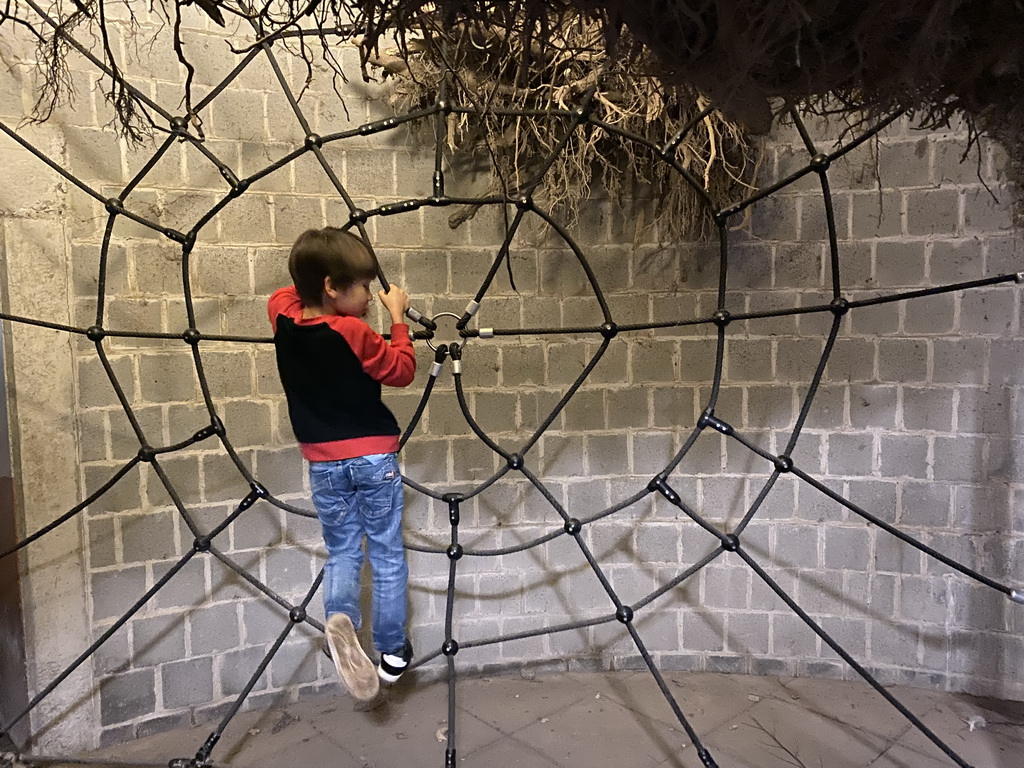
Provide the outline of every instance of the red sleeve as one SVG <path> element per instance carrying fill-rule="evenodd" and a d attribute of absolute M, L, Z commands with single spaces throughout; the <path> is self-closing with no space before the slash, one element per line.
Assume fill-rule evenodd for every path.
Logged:
<path fill-rule="evenodd" d="M 301 319 L 302 304 L 294 285 L 279 289 L 273 293 L 268 301 L 268 314 L 272 329 L 276 333 L 277 317 L 282 314 L 294 320 Z"/>
<path fill-rule="evenodd" d="M 335 316 L 328 321 L 346 340 L 361 362 L 364 372 L 376 381 L 388 386 L 401 387 L 407 386 L 413 381 L 416 367 L 416 357 L 410 337 L 408 324 L 394 324 L 391 328 L 391 340 L 390 344 L 359 318 Z"/>

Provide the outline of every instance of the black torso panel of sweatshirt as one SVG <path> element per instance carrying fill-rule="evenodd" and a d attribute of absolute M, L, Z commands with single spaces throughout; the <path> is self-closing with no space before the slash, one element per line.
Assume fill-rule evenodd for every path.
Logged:
<path fill-rule="evenodd" d="M 280 314 L 277 320 L 277 328 L 274 338 L 279 372 L 286 395 L 292 426 L 299 443 L 318 443 L 372 436 L 399 435 L 400 430 L 395 417 L 381 400 L 381 385 L 364 372 L 360 361 L 344 338 L 327 324 L 298 325 L 290 318 Z"/>

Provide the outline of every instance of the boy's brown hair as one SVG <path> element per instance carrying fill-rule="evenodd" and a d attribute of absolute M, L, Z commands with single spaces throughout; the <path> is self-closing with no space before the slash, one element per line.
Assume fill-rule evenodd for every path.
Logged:
<path fill-rule="evenodd" d="M 299 235 L 291 249 L 288 264 L 291 277 L 304 306 L 319 306 L 322 302 L 325 277 L 329 277 L 334 288 L 343 289 L 360 280 L 373 279 L 376 275 L 376 266 L 369 250 L 361 240 L 351 233 L 334 227 L 326 227 L 322 229 L 310 229 Z"/>

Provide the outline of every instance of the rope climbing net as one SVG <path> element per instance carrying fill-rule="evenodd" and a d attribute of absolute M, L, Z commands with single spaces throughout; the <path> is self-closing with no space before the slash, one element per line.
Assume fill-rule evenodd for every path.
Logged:
<path fill-rule="evenodd" d="M 475 485 L 457 490 L 435 488 L 413 476 L 403 479 L 409 488 L 443 504 L 451 532 L 446 546 L 408 545 L 447 564 L 443 641 L 416 661 L 417 667 L 443 658 L 448 680 L 448 725 L 443 765 L 457 766 L 456 707 L 459 651 L 604 624 L 620 624 L 628 635 L 705 767 L 719 765 L 690 723 L 638 629 L 638 619 L 711 564 L 727 560 L 744 565 L 818 637 L 956 765 L 968 765 L 803 608 L 744 540 L 780 478 L 788 474 L 859 518 L 953 570 L 1022 604 L 1024 594 L 946 555 L 835 490 L 793 459 L 846 316 L 869 307 L 1021 281 L 1018 273 L 854 300 L 846 298 L 829 176 L 831 164 L 865 144 L 899 117 L 894 115 L 831 151 L 820 150 L 795 110 L 791 116 L 806 150 L 806 161 L 789 175 L 727 207 L 716 207 L 699 181 L 677 162 L 675 150 L 709 107 L 661 147 L 592 116 L 593 88 L 574 107 L 549 113 L 561 120 L 563 132 L 539 174 L 515 196 L 459 197 L 447 194 L 443 145 L 446 121 L 450 115 L 479 116 L 478 107 L 450 102 L 442 88 L 438 100 L 425 108 L 329 134 L 316 135 L 278 60 L 274 42 L 265 42 L 240 59 L 238 66 L 193 106 L 196 114 L 206 109 L 257 56 L 267 61 L 306 140 L 253 174 L 241 177 L 196 134 L 188 119 L 172 113 L 140 90 L 133 95 L 164 122 L 164 135 L 148 163 L 113 197 L 105 196 L 48 157 L 13 128 L 0 123 L 1 131 L 82 192 L 100 202 L 108 214 L 99 257 L 95 323 L 84 328 L 37 318 L 0 312 L 1 319 L 83 336 L 92 344 L 139 445 L 137 453 L 77 505 L 1 554 L 8 558 L 76 517 L 140 465 L 149 465 L 193 537 L 191 547 L 63 670 L 38 690 L 24 708 L 0 726 L 6 735 L 140 611 L 195 558 L 214 558 L 287 614 L 286 623 L 210 735 L 191 756 L 171 758 L 172 768 L 209 766 L 220 739 L 295 628 L 303 623 L 322 633 L 324 625 L 307 611 L 322 581 L 322 571 L 296 603 L 285 598 L 224 550 L 221 543 L 229 528 L 260 500 L 296 516 L 316 516 L 279 498 L 253 474 L 232 443 L 231 431 L 222 419 L 204 369 L 204 346 L 209 343 L 268 344 L 271 338 L 202 332 L 190 280 L 193 252 L 211 221 L 256 183 L 302 158 L 313 158 L 347 208 L 347 221 L 336 223 L 357 232 L 369 245 L 368 222 L 422 209 L 469 205 L 500 209 L 506 218 L 505 236 L 473 298 L 462 313 L 410 314 L 420 326 L 413 337 L 430 344 L 435 356 L 418 404 L 400 441 L 403 447 L 416 433 L 441 373 L 448 367 L 461 413 L 480 442 L 498 457 L 499 470 Z M 720 250 L 715 310 L 703 317 L 639 323 L 618 323 L 585 251 L 533 194 L 544 173 L 577 131 L 613 132 L 626 141 L 639 142 L 677 172 L 700 195 L 715 226 Z M 613 345 L 632 334 L 691 326 L 710 330 L 715 342 L 714 370 L 699 419 L 670 460 L 635 492 L 603 509 L 573 514 L 536 469 L 539 443 Z M 494 558 L 529 550 L 561 537 L 576 547 L 606 596 L 608 609 L 596 617 L 470 641 L 458 640 L 455 583 L 468 558 Z M 807 177 L 820 183 L 826 222 L 830 299 L 820 304 L 738 312 L 730 303 L 730 227 L 754 205 Z M 738 428 L 736 415 L 720 405 L 727 340 L 737 325 L 796 315 L 816 315 L 828 321 L 822 352 L 802 394 L 798 415 L 779 450 L 768 450 L 759 438 Z M 560 398 L 525 440 L 509 446 L 489 435 L 476 419 L 464 386 L 462 364 L 472 358 L 471 340 L 554 335 L 594 341 L 596 349 Z M 477 311 L 486 303 L 498 273 L 509 260 L 518 233 L 530 222 L 541 222 L 561 239 L 586 278 L 603 320 L 592 325 L 537 327 L 473 327 Z M 711 551 L 692 563 L 679 563 L 674 574 L 638 600 L 624 602 L 586 535 L 588 527 L 651 497 L 674 508 L 707 536 Z M 178 341 L 190 350 L 210 423 L 187 439 L 171 445 L 158 445 L 143 427 L 110 358 L 106 342 L 112 338 Z M 111 327 L 108 316 L 111 241 L 115 223 L 128 219 L 180 247 L 183 296 L 188 326 L 179 332 L 157 333 Z M 323 149 L 352 139 L 388 133 L 410 123 L 433 123 L 437 137 L 431 195 L 364 209 L 359 208 Z M 692 453 L 702 435 L 711 431 L 763 462 L 764 473 L 751 477 L 760 487 L 736 524 L 723 528 L 682 494 L 673 474 Z M 203 155 L 227 183 L 223 196 L 185 231 L 167 227 L 133 209 L 131 195 L 172 147 L 183 141 Z M 560 520 L 541 535 L 512 546 L 485 548 L 467 545 L 459 537 L 465 504 L 508 476 L 527 482 Z M 203 527 L 162 465 L 166 457 L 207 440 L 217 440 L 250 489 L 225 518 L 212 528 Z M 440 343 L 436 331 L 442 317 L 457 330 L 458 341 Z M 68 42 L 101 71 L 105 65 L 68 37 Z M 14 757 L 29 765 L 40 760 L 22 749 Z M 388 278 L 378 262 L 378 277 L 387 286 Z M 55 26 L 40 9 L 40 18 Z"/>

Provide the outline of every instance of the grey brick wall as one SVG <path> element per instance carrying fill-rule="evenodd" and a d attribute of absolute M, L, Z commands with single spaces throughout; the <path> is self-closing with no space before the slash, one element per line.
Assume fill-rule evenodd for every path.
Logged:
<path fill-rule="evenodd" d="M 1001 286 L 855 310 L 846 317 L 793 459 L 828 488 L 973 568 L 1014 585 L 1023 580 L 1020 289 Z M 819 624 L 879 678 L 1023 699 L 1021 609 L 896 540 L 805 483 L 782 477 L 743 536 L 744 548 Z M 831 171 L 845 297 L 855 299 L 1021 270 L 1000 151 L 983 142 L 981 176 L 957 163 L 966 135 L 918 132 L 901 121 Z M 95 723 L 105 741 L 122 740 L 189 719 L 211 717 L 237 694 L 285 625 L 287 613 L 210 555 L 198 555 L 92 659 Z M 571 516 L 582 518 L 633 495 L 672 458 L 708 402 L 715 352 L 714 330 L 701 326 L 620 334 L 526 461 Z M 637 626 L 655 660 L 667 668 L 848 677 L 852 674 L 756 575 L 730 554 L 637 613 Z M 286 248 L 300 229 L 340 222 L 343 211 L 320 169 L 307 156 L 256 184 L 202 229 L 189 268 L 200 331 L 266 337 L 265 298 L 286 280 Z M 132 470 L 80 520 L 88 620 L 96 637 L 191 548 L 193 537 L 156 473 L 147 467 Z M 575 545 L 563 536 L 529 552 L 460 560 L 455 636 L 464 641 L 605 615 L 613 608 Z M 822 352 L 829 317 L 810 314 L 730 324 L 717 414 L 764 450 L 782 452 Z M 643 243 L 637 248 L 609 202 L 596 200 L 576 232 L 619 324 L 708 316 L 716 307 L 717 247 Z M 810 178 L 755 206 L 748 229 L 733 231 L 727 308 L 734 313 L 828 302 L 830 281 L 821 192 Z M 504 447 L 518 449 L 598 351 L 597 334 L 472 339 L 462 361 L 466 396 L 480 425 Z M 280 499 L 309 508 L 308 487 L 268 345 L 203 341 L 200 349 L 212 399 L 242 463 Z M 450 210 L 427 210 L 368 222 L 388 277 L 408 288 L 422 312 L 463 311 L 504 237 L 497 211 L 484 210 L 455 232 L 444 224 Z M 584 538 L 625 603 L 636 601 L 711 551 L 715 540 L 659 496 L 649 496 L 585 530 Z M 579 265 L 561 242 L 541 234 L 518 237 L 512 261 L 517 289 L 501 269 L 478 317 L 480 326 L 535 327 L 600 323 L 601 316 Z M 110 339 L 103 344 L 148 442 L 159 447 L 181 441 L 208 423 L 189 349 L 177 341 Z M 179 332 L 186 328 L 179 251 L 143 227 L 121 223 L 115 229 L 107 282 L 108 328 Z M 204 117 L 208 147 L 244 176 L 291 150 L 301 138 L 269 73 L 253 68 L 232 84 Z M 260 501 L 218 538 L 215 546 L 288 600 L 300 600 L 323 560 L 316 524 Z M 78 499 L 102 485 L 139 447 L 92 345 L 75 338 L 66 378 L 74 388 Z M 402 461 L 407 476 L 434 489 L 467 491 L 497 470 L 500 461 L 473 435 L 458 408 L 450 371 L 445 369 Z M 735 442 L 707 431 L 669 479 L 688 506 L 729 530 L 762 490 L 771 466 Z M 429 193 L 431 154 L 404 132 L 329 146 L 325 152 L 357 203 L 369 207 Z M 66 112 L 34 138 L 87 183 L 113 194 L 149 157 L 103 130 L 107 107 L 88 90 L 89 116 Z M 461 538 L 468 548 L 507 547 L 561 527 L 557 513 L 535 488 L 511 474 L 464 505 Z M 186 229 L 224 193 L 223 179 L 195 150 L 183 145 L 169 153 L 128 199 L 129 207 Z M 637 651 L 618 625 L 604 625 L 467 651 L 458 660 L 474 667 L 554 658 L 569 668 L 637 667 Z M 185 508 L 203 531 L 218 525 L 249 489 L 222 446 L 213 438 L 159 460 Z M 77 325 L 93 324 L 104 214 L 96 202 L 76 193 L 67 196 L 70 310 Z M 299 626 L 257 684 L 254 705 L 335 688 L 313 632 Z M 410 552 L 412 640 L 425 653 L 443 642 L 446 558 Z M 5 189 L 24 186 L 16 205 L 0 194 L 5 219 L 40 217 L 56 197 L 57 184 L 13 146 L 3 145 Z M 320 134 L 379 118 L 385 108 L 353 83 L 344 116 L 327 82 L 316 79 L 302 101 Z M 448 530 L 444 504 L 407 492 L 408 541 L 445 546 Z M 764 183 L 783 176 L 807 158 L 794 132 L 782 127 L 767 148 Z M 420 342 L 421 371 L 411 389 L 386 393 L 403 424 L 417 406 L 432 356 Z M 211 84 L 232 66 L 222 41 L 200 29 L 208 53 L 198 82 Z M 158 94 L 171 86 L 155 68 L 148 81 Z M 305 72 L 286 60 L 293 80 Z M 441 340 L 455 339 L 442 320 Z M 477 180 L 452 177 L 452 188 Z"/>

